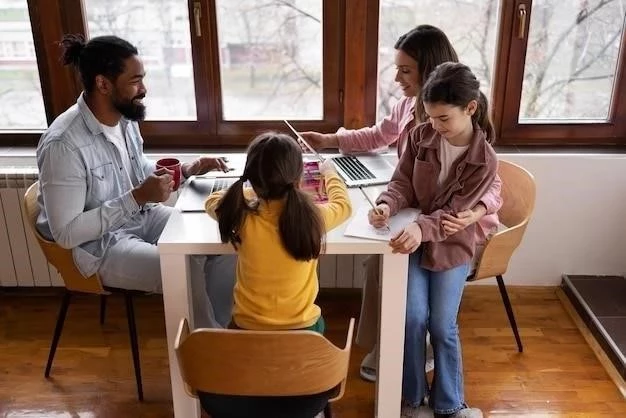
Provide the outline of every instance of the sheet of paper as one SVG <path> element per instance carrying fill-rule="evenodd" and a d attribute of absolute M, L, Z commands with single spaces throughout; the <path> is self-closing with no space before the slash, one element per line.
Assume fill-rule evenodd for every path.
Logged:
<path fill-rule="evenodd" d="M 369 224 L 367 215 L 371 206 L 360 206 L 350 223 L 347 226 L 344 233 L 346 236 L 350 236 L 375 240 L 388 241 L 395 236 L 408 224 L 414 221 L 420 212 L 420 209 L 410 208 L 406 208 L 401 210 L 389 220 L 389 230 L 386 231 L 375 228 Z"/>

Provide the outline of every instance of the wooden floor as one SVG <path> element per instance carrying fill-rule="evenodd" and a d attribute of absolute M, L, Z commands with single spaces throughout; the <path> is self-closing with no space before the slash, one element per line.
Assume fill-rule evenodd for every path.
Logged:
<path fill-rule="evenodd" d="M 70 308 L 50 379 L 42 377 L 60 298 L 45 291 L 41 294 L 0 290 L 0 417 L 172 417 L 172 409 L 161 297 L 142 297 L 136 304 L 145 396 L 146 402 L 137 402 L 122 298 L 113 298 L 110 302 L 106 324 L 102 328 L 98 322 L 98 298 L 86 296 L 78 297 Z M 467 402 L 493 417 L 626 417 L 626 403 L 563 308 L 552 288 L 511 288 L 510 293 L 525 347 L 525 354 L 518 354 L 496 287 L 470 286 L 466 291 L 460 317 L 464 359 Z M 353 352 L 350 376 L 345 396 L 334 409 L 338 418 L 373 417 L 374 386 L 358 379 L 358 364 L 365 352 L 356 347 Z M 359 294 L 325 295 L 320 302 L 328 325 L 328 337 L 337 343 L 343 339 L 349 316 L 358 316 Z"/>

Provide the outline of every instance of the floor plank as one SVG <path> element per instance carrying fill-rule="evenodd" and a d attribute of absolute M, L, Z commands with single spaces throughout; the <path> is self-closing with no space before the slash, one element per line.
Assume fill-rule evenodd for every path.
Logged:
<path fill-rule="evenodd" d="M 90 296 L 78 296 L 70 307 L 50 379 L 44 379 L 43 372 L 60 299 L 48 293 L 0 291 L 0 417 L 172 417 L 162 299 L 156 296 L 138 298 L 136 309 L 146 402 L 137 402 L 122 298 L 113 297 L 109 304 L 106 323 L 102 328 L 98 322 L 98 299 Z M 511 288 L 509 292 L 517 317 L 525 349 L 523 355 L 517 352 L 497 288 L 489 286 L 468 286 L 462 306 L 460 318 L 463 346 L 467 402 L 493 417 L 626 417 L 626 403 L 559 301 L 553 288 Z M 337 418 L 373 417 L 374 386 L 358 379 L 358 365 L 364 353 L 362 349 L 354 347 L 346 395 L 334 408 Z M 322 296 L 321 304 L 328 326 L 328 337 L 339 345 L 344 339 L 349 316 L 357 317 L 360 304 L 358 294 L 343 292 Z"/>

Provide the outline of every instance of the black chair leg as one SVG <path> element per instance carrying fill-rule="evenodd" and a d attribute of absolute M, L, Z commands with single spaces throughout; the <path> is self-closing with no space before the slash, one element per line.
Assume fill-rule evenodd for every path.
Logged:
<path fill-rule="evenodd" d="M 332 412 L 331 407 L 329 402 L 324 409 L 324 418 L 332 418 Z"/>
<path fill-rule="evenodd" d="M 134 366 L 137 389 L 138 397 L 139 401 L 144 401 L 141 374 L 139 353 L 137 335 L 133 303 L 133 295 L 129 292 L 125 292 L 125 299 L 129 332 L 131 344 L 131 348 Z"/>
<path fill-rule="evenodd" d="M 62 303 L 59 311 L 55 328 L 54 333 L 44 374 L 47 379 L 50 374 L 50 369 L 51 369 L 56 350 L 64 324 L 64 323 L 71 299 L 71 293 L 68 291 L 66 291 L 63 297 Z"/>
<path fill-rule="evenodd" d="M 511 327 L 513 331 L 516 341 L 518 347 L 518 351 L 521 353 L 523 352 L 523 348 L 520 336 L 518 330 L 514 314 L 512 308 L 505 285 L 503 281 L 503 277 L 499 274 L 496 278 L 501 295 Z"/>
<path fill-rule="evenodd" d="M 105 321 L 106 310 L 107 296 L 108 295 L 101 295 L 100 298 L 100 325 L 103 325 Z"/>

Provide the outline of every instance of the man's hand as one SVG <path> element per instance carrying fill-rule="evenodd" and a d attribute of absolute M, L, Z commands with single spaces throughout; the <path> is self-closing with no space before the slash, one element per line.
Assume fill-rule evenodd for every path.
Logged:
<path fill-rule="evenodd" d="M 485 206 L 479 203 L 473 209 L 460 212 L 455 216 L 448 214 L 444 214 L 441 221 L 445 232 L 450 235 L 454 234 L 464 229 L 468 226 L 478 221 L 486 214 L 486 210 Z"/>
<path fill-rule="evenodd" d="M 162 202 L 168 200 L 172 191 L 174 186 L 173 171 L 169 170 L 165 168 L 161 168 L 151 175 L 146 178 L 144 182 L 131 191 L 139 207 L 149 202 Z"/>
<path fill-rule="evenodd" d="M 395 253 L 409 254 L 415 252 L 421 244 L 422 240 L 422 232 L 420 226 L 416 222 L 412 222 L 406 226 L 402 232 L 390 240 L 389 244 L 392 248 L 392 252 Z"/>
<path fill-rule="evenodd" d="M 301 132 L 300 134 L 310 146 L 314 148 L 316 151 L 327 148 L 338 148 L 338 142 L 336 134 L 323 134 L 316 132 L 310 132 Z M 302 143 L 300 147 L 303 147 L 303 152 L 310 152 Z"/>
<path fill-rule="evenodd" d="M 201 175 L 214 170 L 219 170 L 225 172 L 231 171 L 223 158 L 201 157 L 191 163 L 184 163 L 182 166 L 182 173 L 184 177 L 188 177 L 194 175 Z"/>

